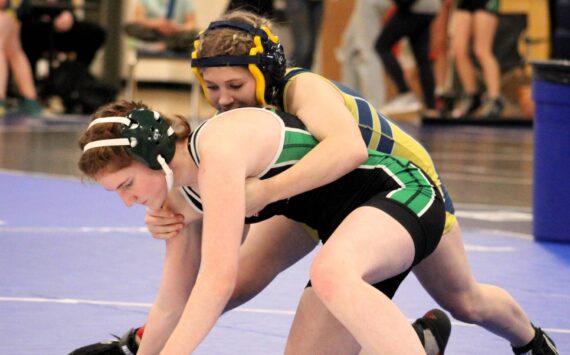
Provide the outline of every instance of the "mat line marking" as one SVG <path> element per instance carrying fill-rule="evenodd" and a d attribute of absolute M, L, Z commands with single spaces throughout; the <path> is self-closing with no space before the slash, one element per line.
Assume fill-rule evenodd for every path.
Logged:
<path fill-rule="evenodd" d="M 69 180 L 81 182 L 81 178 L 77 176 L 66 174 L 58 174 L 38 172 L 32 172 L 19 170 L 5 169 L 0 169 L 0 174 L 15 176 L 22 176 L 37 177 L 50 179 L 54 179 Z"/>
<path fill-rule="evenodd" d="M 104 301 L 66 298 L 62 299 L 57 299 L 34 297 L 0 297 L 0 302 L 42 303 L 68 304 L 79 305 L 92 305 L 115 306 L 142 308 L 149 308 L 153 305 L 151 303 L 114 301 Z M 286 310 L 238 307 L 232 311 L 236 312 L 279 315 L 294 316 L 296 311 Z M 551 333 L 570 334 L 570 329 L 556 328 L 541 328 Z M 452 321 L 453 326 L 474 327 L 478 326 L 457 321 Z M 412 321 L 415 319 L 410 319 L 408 320 Z"/>
<path fill-rule="evenodd" d="M 86 226 L 80 227 L 10 227 L 5 224 L 0 223 L 0 234 L 5 233 L 12 233 L 16 234 L 23 233 L 43 233 L 47 234 L 56 233 L 72 233 L 76 234 L 81 233 L 97 233 L 101 234 L 114 233 L 149 233 L 145 226 L 135 227 L 136 226 L 128 227 L 113 227 L 109 226 L 93 227 Z"/>

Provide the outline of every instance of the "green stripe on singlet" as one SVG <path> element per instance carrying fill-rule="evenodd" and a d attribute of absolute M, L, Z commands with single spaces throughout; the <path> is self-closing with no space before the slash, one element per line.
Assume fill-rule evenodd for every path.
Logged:
<path fill-rule="evenodd" d="M 420 169 L 406 160 L 398 158 L 375 151 L 369 149 L 369 158 L 361 167 L 367 168 L 376 167 L 382 168 L 395 181 L 402 187 L 388 194 L 387 197 L 403 204 L 409 208 L 416 214 L 420 216 L 431 206 L 436 194 L 431 182 Z"/>
<path fill-rule="evenodd" d="M 405 160 L 370 149 L 369 150 L 369 158 L 359 167 L 363 169 L 381 169 L 390 176 L 401 188 L 391 193 L 386 196 L 403 204 L 409 208 L 416 214 L 420 216 L 429 208 L 435 196 L 435 192 L 430 181 L 419 168 Z M 302 130 L 291 128 L 285 128 L 285 134 L 283 148 L 273 167 L 292 165 L 299 160 L 318 144 L 317 140 L 307 132 Z"/>
<path fill-rule="evenodd" d="M 318 144 L 318 141 L 307 132 L 301 130 L 289 128 L 285 128 L 285 134 L 283 148 L 275 164 L 276 165 L 285 165 L 288 163 L 293 163 L 299 160 Z"/>

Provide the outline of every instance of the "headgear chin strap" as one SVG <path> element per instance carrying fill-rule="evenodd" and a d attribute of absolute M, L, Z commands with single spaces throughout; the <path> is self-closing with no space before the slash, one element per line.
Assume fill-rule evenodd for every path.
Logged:
<path fill-rule="evenodd" d="M 194 43 L 194 48 L 191 61 L 192 69 L 199 81 L 208 100 L 213 104 L 207 94 L 207 88 L 200 72 L 198 68 L 233 66 L 242 66 L 247 67 L 253 76 L 256 82 L 256 98 L 258 105 L 265 106 L 272 102 L 278 90 L 286 68 L 286 61 L 283 49 L 278 37 L 272 34 L 268 27 L 264 26 L 258 28 L 242 22 L 232 21 L 215 21 L 210 24 L 206 30 L 200 33 Z M 208 32 L 220 28 L 229 28 L 252 34 L 254 45 L 250 50 L 249 55 L 235 55 L 198 58 L 198 52 L 200 48 L 200 42 Z"/>
<path fill-rule="evenodd" d="M 129 112 L 125 117 L 106 117 L 94 119 L 87 128 L 89 129 L 96 124 L 111 123 L 121 123 L 121 138 L 105 139 L 91 142 L 85 145 L 83 151 L 85 152 L 91 149 L 99 147 L 118 146 L 125 146 L 128 151 L 139 161 L 154 170 L 162 169 L 164 172 L 168 191 L 170 191 L 173 185 L 173 173 L 168 165 L 174 156 L 176 139 L 173 128 L 162 118 L 158 112 L 145 109 L 140 109 Z"/>

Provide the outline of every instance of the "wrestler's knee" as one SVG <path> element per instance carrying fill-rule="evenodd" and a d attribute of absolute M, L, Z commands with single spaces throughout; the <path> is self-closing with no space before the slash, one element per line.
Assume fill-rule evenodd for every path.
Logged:
<path fill-rule="evenodd" d="M 312 286 L 314 291 L 323 302 L 326 303 L 332 302 L 339 297 L 343 288 L 339 286 L 345 284 L 346 274 L 337 266 L 342 264 L 335 262 L 333 256 L 329 255 L 325 256 L 321 255 L 317 255 L 310 268 L 310 275 Z"/>
<path fill-rule="evenodd" d="M 451 314 L 454 319 L 471 324 L 477 324 L 482 321 L 481 312 L 481 298 L 477 290 L 472 290 L 453 294 L 452 301 L 446 304 L 444 308 Z"/>

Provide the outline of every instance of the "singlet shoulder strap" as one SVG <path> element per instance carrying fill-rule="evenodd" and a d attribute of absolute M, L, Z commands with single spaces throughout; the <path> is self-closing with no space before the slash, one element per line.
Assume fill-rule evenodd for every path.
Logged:
<path fill-rule="evenodd" d="M 188 149 L 191 157 L 197 166 L 199 166 L 200 159 L 199 154 L 197 148 L 197 141 L 201 131 L 203 128 L 211 119 L 209 119 L 200 124 L 197 128 L 190 133 L 188 141 Z"/>
<path fill-rule="evenodd" d="M 180 191 L 182 195 L 192 208 L 201 214 L 203 213 L 203 209 L 202 202 L 200 197 L 191 187 L 187 186 L 180 187 Z"/>
<path fill-rule="evenodd" d="M 310 72 L 310 70 L 304 68 L 296 67 L 297 68 L 293 68 L 288 71 L 287 72 L 283 78 L 283 79 L 285 82 L 289 80 L 295 76 L 301 74 L 301 73 Z"/>
<path fill-rule="evenodd" d="M 202 123 L 194 130 L 190 133 L 188 141 L 188 147 L 189 153 L 196 166 L 199 166 L 200 160 L 199 154 L 197 148 L 197 140 L 200 133 L 203 128 L 209 121 L 208 119 Z M 187 202 L 199 213 L 203 213 L 203 209 L 201 200 L 199 194 L 194 191 L 190 186 L 184 186 L 179 190 Z"/>
<path fill-rule="evenodd" d="M 283 109 L 284 107 L 284 96 L 286 87 L 290 80 L 296 76 L 303 73 L 310 72 L 310 70 L 304 68 L 296 67 L 295 68 L 289 69 L 284 76 L 278 91 L 277 98 L 277 106 Z"/>

